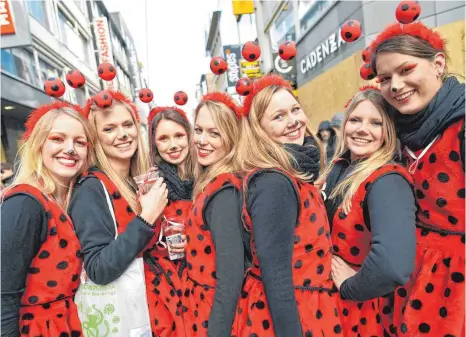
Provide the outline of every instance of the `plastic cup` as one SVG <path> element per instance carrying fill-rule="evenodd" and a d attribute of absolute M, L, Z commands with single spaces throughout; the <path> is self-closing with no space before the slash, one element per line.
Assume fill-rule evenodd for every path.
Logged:
<path fill-rule="evenodd" d="M 179 259 L 184 257 L 186 255 L 183 253 L 173 253 L 171 250 L 171 244 L 179 244 L 183 242 L 182 236 L 184 233 L 185 228 L 184 224 L 183 224 L 168 220 L 167 220 L 162 223 L 162 229 L 167 243 L 167 247 L 168 253 L 170 260 L 174 260 Z"/>
<path fill-rule="evenodd" d="M 159 171 L 150 171 L 146 173 L 138 176 L 133 177 L 133 178 L 142 194 L 146 194 L 151 188 L 159 177 L 160 176 Z"/>

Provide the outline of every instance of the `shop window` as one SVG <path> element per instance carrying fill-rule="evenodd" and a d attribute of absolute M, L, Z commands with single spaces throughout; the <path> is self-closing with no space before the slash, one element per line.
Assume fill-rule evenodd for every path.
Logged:
<path fill-rule="evenodd" d="M 61 78 L 63 77 L 61 72 L 55 68 L 44 61 L 43 60 L 39 60 L 39 65 L 43 80 L 46 81 L 48 78 L 53 77 L 57 77 Z"/>
<path fill-rule="evenodd" d="M 18 77 L 22 79 L 28 83 L 37 86 L 38 84 L 38 80 L 33 57 L 31 53 L 28 50 L 20 48 L 16 48 L 12 49 L 1 49 L 1 68 L 7 72 Z"/>
<path fill-rule="evenodd" d="M 76 5 L 81 11 L 82 12 L 85 14 L 86 12 L 85 8 L 86 4 L 86 1 L 84 0 L 74 0 L 74 1 Z"/>
<path fill-rule="evenodd" d="M 311 1 L 299 1 L 299 10 L 298 10 L 300 21 L 300 34 L 303 34 L 319 20 L 323 17 L 329 8 L 334 4 L 336 0 L 315 0 Z"/>
<path fill-rule="evenodd" d="M 272 49 L 275 51 L 278 50 L 278 46 L 283 42 L 287 40 L 296 40 L 295 27 L 293 17 L 293 2 L 288 2 L 286 6 L 284 7 L 272 26 L 271 27 L 269 34 Z"/>
<path fill-rule="evenodd" d="M 87 39 L 80 34 L 78 30 L 74 28 L 74 24 L 67 19 L 63 12 L 59 10 L 58 13 L 58 20 L 59 24 L 60 36 L 62 41 L 79 59 L 83 60 L 86 64 L 90 64 L 89 51 L 89 44 Z"/>
<path fill-rule="evenodd" d="M 72 103 L 77 104 L 83 106 L 86 102 L 86 98 L 84 89 L 76 88 L 78 89 L 67 90 L 70 98 L 69 98 Z"/>
<path fill-rule="evenodd" d="M 28 12 L 39 22 L 48 29 L 50 28 L 49 25 L 47 14 L 46 5 L 46 1 L 29 0 L 25 0 L 28 10 Z"/>

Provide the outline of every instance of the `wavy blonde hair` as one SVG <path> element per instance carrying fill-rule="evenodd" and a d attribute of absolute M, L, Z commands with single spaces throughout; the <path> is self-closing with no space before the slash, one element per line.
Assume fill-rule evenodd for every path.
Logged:
<path fill-rule="evenodd" d="M 6 192 L 11 188 L 20 184 L 29 184 L 41 190 L 44 194 L 51 195 L 55 192 L 58 184 L 43 163 L 42 150 L 44 144 L 53 126 L 55 119 L 61 115 L 67 115 L 79 121 L 82 125 L 88 142 L 91 146 L 89 147 L 84 165 L 71 180 L 65 200 L 64 209 L 68 207 L 73 187 L 77 177 L 90 167 L 94 162 L 94 152 L 91 147 L 95 144 L 95 135 L 92 131 L 88 122 L 82 115 L 72 108 L 66 107 L 51 110 L 39 119 L 27 140 L 22 142 L 19 149 L 17 158 L 21 158 L 17 162 L 17 172 L 13 182 L 5 191 Z"/>
<path fill-rule="evenodd" d="M 261 90 L 253 99 L 251 109 L 247 118 L 242 118 L 242 135 L 239 146 L 237 160 L 238 165 L 237 170 L 245 173 L 255 168 L 277 168 L 288 172 L 293 176 L 302 180 L 308 181 L 314 178 L 296 170 L 293 165 L 296 160 L 281 144 L 273 140 L 263 129 L 260 122 L 275 93 L 281 90 L 286 90 L 294 97 L 293 93 L 288 89 L 277 85 L 272 85 Z M 324 158 L 320 141 L 318 139 L 306 124 L 306 135 L 313 137 L 319 149 L 321 169 L 324 167 Z"/>
<path fill-rule="evenodd" d="M 89 116 L 90 125 L 93 132 L 98 136 L 98 131 L 96 123 L 96 115 L 100 112 L 110 113 L 113 107 L 118 104 L 123 105 L 131 115 L 133 121 L 137 129 L 137 148 L 131 159 L 129 176 L 132 177 L 146 173 L 149 169 L 149 161 L 147 152 L 144 146 L 144 140 L 140 129 L 140 125 L 131 106 L 125 102 L 113 99 L 111 106 L 105 109 L 101 109 L 94 104 L 92 105 Z M 97 167 L 101 169 L 117 187 L 121 194 L 136 213 L 140 213 L 141 208 L 137 200 L 137 196 L 134 190 L 129 186 L 127 181 L 113 168 L 109 161 L 100 141 L 99 136 L 97 139 L 95 149 L 96 157 L 97 161 L 96 162 Z"/>
<path fill-rule="evenodd" d="M 219 132 L 222 140 L 222 144 L 225 148 L 226 155 L 216 163 L 206 168 L 201 166 L 198 162 L 195 169 L 195 184 L 193 194 L 194 199 L 206 186 L 212 179 L 221 174 L 232 172 L 235 172 L 238 166 L 236 162 L 236 154 L 240 138 L 243 137 L 241 133 L 241 126 L 234 112 L 223 103 L 215 101 L 207 100 L 199 104 L 195 111 L 195 121 L 201 108 L 206 107 L 210 112 L 215 125 Z"/>
<path fill-rule="evenodd" d="M 365 90 L 357 93 L 346 108 L 344 120 L 340 132 L 340 142 L 334 158 L 339 158 L 349 150 L 345 141 L 345 127 L 348 120 L 352 113 L 361 101 L 369 100 L 377 109 L 382 117 L 383 141 L 381 147 L 366 159 L 357 163 L 351 174 L 341 181 L 330 194 L 329 199 L 333 199 L 339 196 L 343 197 L 342 205 L 345 211 L 349 212 L 351 208 L 351 200 L 362 182 L 377 169 L 392 161 L 393 157 L 396 152 L 397 140 L 395 126 L 390 113 L 390 108 L 380 92 L 375 90 Z M 335 164 L 334 160 L 327 167 L 319 180 L 325 181 Z"/>

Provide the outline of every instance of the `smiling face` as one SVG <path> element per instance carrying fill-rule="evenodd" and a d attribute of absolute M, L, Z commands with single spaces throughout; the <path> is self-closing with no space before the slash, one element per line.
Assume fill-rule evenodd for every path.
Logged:
<path fill-rule="evenodd" d="M 260 120 L 260 125 L 270 138 L 277 142 L 282 144 L 291 143 L 301 145 L 303 145 L 304 141 L 307 120 L 307 117 L 297 101 L 289 91 L 282 89 L 274 93 L 270 102 Z"/>
<path fill-rule="evenodd" d="M 154 141 L 158 152 L 161 158 L 168 163 L 175 165 L 179 165 L 184 162 L 188 155 L 189 151 L 188 135 L 183 126 L 173 121 L 166 119 L 162 119 L 158 124 L 155 131 L 155 137 Z"/>
<path fill-rule="evenodd" d="M 105 154 L 110 161 L 129 162 L 136 151 L 138 146 L 138 130 L 130 112 L 123 104 L 114 104 L 111 109 L 104 110 L 96 112 L 96 126 L 99 140 L 105 153 Z"/>
<path fill-rule="evenodd" d="M 196 148 L 197 159 L 200 165 L 207 167 L 216 163 L 226 156 L 226 148 L 220 132 L 215 124 L 211 113 L 206 105 L 205 105 L 200 108 L 196 118 L 193 138 Z"/>
<path fill-rule="evenodd" d="M 373 103 L 369 100 L 364 100 L 359 103 L 350 115 L 344 127 L 344 137 L 345 143 L 351 153 L 351 160 L 356 160 L 370 156 L 382 146 L 384 134 L 383 131 L 383 120 L 379 111 Z"/>
<path fill-rule="evenodd" d="M 42 147 L 41 153 L 43 163 L 46 168 L 55 181 L 59 182 L 63 185 L 67 186 L 72 178 L 82 169 L 86 162 L 88 151 L 88 140 L 83 126 L 80 121 L 66 114 L 60 114 L 54 120 L 50 131 L 45 142 Z"/>
<path fill-rule="evenodd" d="M 439 53 L 435 56 L 433 61 L 426 59 L 398 53 L 388 52 L 382 52 L 377 54 L 376 63 L 378 78 L 383 96 L 387 101 L 391 105 L 403 114 L 414 114 L 420 111 L 426 107 L 438 91 L 442 85 L 442 81 L 439 75 L 443 73 L 445 66 L 445 55 Z"/>

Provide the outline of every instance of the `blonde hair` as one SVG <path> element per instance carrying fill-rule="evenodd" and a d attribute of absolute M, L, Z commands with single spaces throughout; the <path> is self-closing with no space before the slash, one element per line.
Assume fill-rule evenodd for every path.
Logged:
<path fill-rule="evenodd" d="M 390 114 L 390 108 L 379 91 L 373 90 L 365 90 L 357 93 L 348 105 L 340 132 L 340 142 L 334 158 L 339 158 L 349 150 L 345 142 L 344 132 L 346 124 L 351 114 L 362 101 L 369 100 L 377 109 L 382 117 L 383 141 L 381 147 L 372 154 L 366 159 L 357 163 L 351 174 L 341 181 L 330 194 L 329 199 L 333 199 L 340 195 L 343 197 L 342 206 L 348 212 L 351 208 L 351 200 L 359 187 L 367 177 L 377 169 L 388 163 L 392 160 L 396 150 L 397 142 L 395 126 Z M 325 181 L 335 164 L 335 162 L 331 162 L 324 171 L 320 180 Z"/>
<path fill-rule="evenodd" d="M 209 111 L 216 127 L 219 131 L 222 140 L 222 144 L 225 148 L 226 155 L 216 163 L 206 168 L 203 167 L 199 164 L 196 165 L 195 172 L 195 184 L 193 194 L 194 199 L 206 186 L 212 179 L 221 174 L 236 171 L 237 164 L 236 161 L 236 154 L 239 141 L 242 136 L 240 130 L 240 123 L 232 110 L 223 103 L 215 101 L 207 100 L 199 104 L 195 111 L 195 121 L 202 107 L 206 107 Z"/>
<path fill-rule="evenodd" d="M 96 115 L 100 112 L 111 112 L 113 107 L 118 104 L 122 105 L 128 110 L 137 129 L 137 142 L 138 146 L 131 159 L 130 170 L 130 177 L 132 177 L 146 173 L 149 169 L 149 162 L 147 153 L 144 146 L 144 142 L 140 128 L 140 125 L 131 106 L 125 102 L 113 99 L 112 104 L 110 107 L 103 109 L 98 108 L 96 105 L 92 105 L 89 116 L 90 125 L 93 132 L 98 136 L 98 131 L 96 123 Z M 96 164 L 109 178 L 117 187 L 121 194 L 136 213 L 140 213 L 141 208 L 137 200 L 136 192 L 130 188 L 127 182 L 112 166 L 103 148 L 99 138 L 97 137 L 95 149 L 96 157 L 97 161 Z"/>
<path fill-rule="evenodd" d="M 288 172 L 293 176 L 302 180 L 310 180 L 314 178 L 296 170 L 292 163 L 297 161 L 280 143 L 273 140 L 263 129 L 260 122 L 275 93 L 281 90 L 285 90 L 293 95 L 289 89 L 276 85 L 272 85 L 263 89 L 254 97 L 248 117 L 242 119 L 242 135 L 238 151 L 238 156 L 237 160 L 239 165 L 238 170 L 244 173 L 255 168 L 277 168 Z M 320 142 L 310 129 L 306 124 L 306 134 L 313 137 L 320 152 L 320 161 L 322 170 L 324 163 L 324 159 Z"/>
<path fill-rule="evenodd" d="M 54 193 L 58 184 L 43 163 L 42 150 L 44 144 L 53 126 L 55 119 L 62 114 L 72 117 L 82 124 L 88 143 L 92 144 L 88 150 L 85 162 L 83 166 L 71 180 L 65 200 L 64 208 L 67 209 L 70 199 L 73 186 L 77 177 L 92 165 L 94 161 L 94 154 L 92 147 L 95 142 L 95 135 L 91 130 L 90 126 L 87 120 L 74 109 L 67 107 L 51 110 L 39 119 L 27 140 L 21 143 L 18 153 L 17 172 L 14 181 L 5 191 L 19 184 L 29 184 L 39 189 L 45 194 L 50 195 Z"/>

